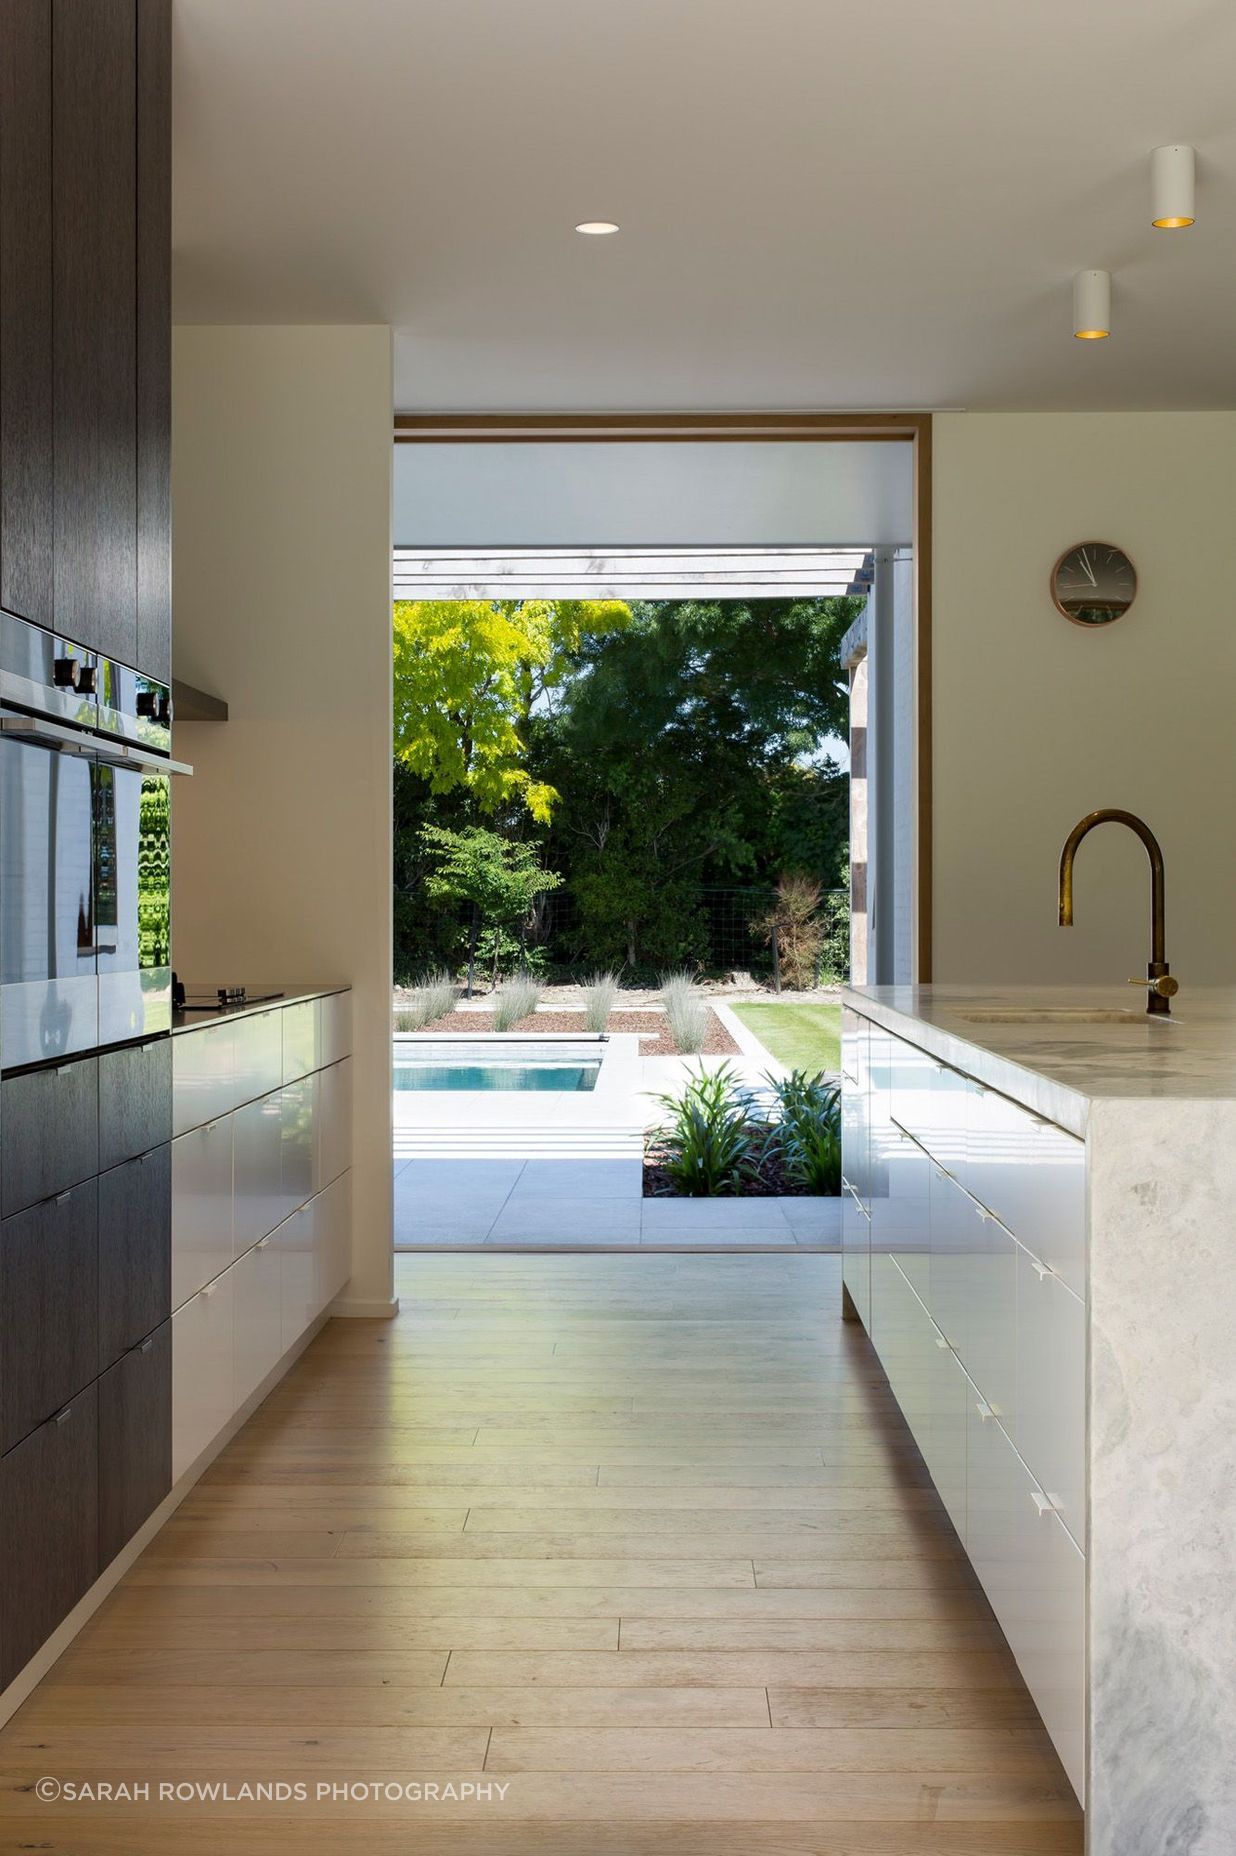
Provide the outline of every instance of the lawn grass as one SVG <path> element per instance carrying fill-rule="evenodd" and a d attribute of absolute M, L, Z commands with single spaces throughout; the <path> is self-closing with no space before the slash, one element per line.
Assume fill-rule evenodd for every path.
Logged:
<path fill-rule="evenodd" d="M 747 1028 L 752 1031 L 773 1057 L 787 1067 L 837 1074 L 840 1066 L 840 1006 L 836 1004 L 774 1003 L 737 1003 L 731 1008 Z"/>

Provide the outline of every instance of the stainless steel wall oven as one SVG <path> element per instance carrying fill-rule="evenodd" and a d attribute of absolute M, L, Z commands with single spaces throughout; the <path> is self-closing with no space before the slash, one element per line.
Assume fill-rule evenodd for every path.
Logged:
<path fill-rule="evenodd" d="M 6 1071 L 167 1032 L 171 1023 L 170 928 L 170 778 L 172 771 L 170 693 L 163 685 L 10 615 L 0 613 L 0 1066 Z"/>

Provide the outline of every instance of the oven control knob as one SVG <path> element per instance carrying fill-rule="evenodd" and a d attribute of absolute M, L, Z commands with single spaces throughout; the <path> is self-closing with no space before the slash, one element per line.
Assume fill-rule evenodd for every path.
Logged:
<path fill-rule="evenodd" d="M 78 687 L 79 666 L 76 659 L 68 657 L 55 658 L 53 665 L 53 678 L 55 687 L 75 689 Z"/>
<path fill-rule="evenodd" d="M 156 719 L 158 699 L 155 690 L 144 690 L 138 692 L 136 698 L 136 712 L 139 717 L 152 720 Z"/>
<path fill-rule="evenodd" d="M 97 674 L 95 665 L 82 665 L 78 673 L 76 686 L 79 693 L 90 695 L 95 693 Z"/>

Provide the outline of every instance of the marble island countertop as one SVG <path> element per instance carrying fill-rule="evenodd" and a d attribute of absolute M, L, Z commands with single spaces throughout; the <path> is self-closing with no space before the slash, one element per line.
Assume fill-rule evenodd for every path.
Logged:
<path fill-rule="evenodd" d="M 1236 987 L 1183 987 L 1168 1018 L 1148 1015 L 1138 988 L 1109 986 L 1029 987 L 962 985 L 846 987 L 842 999 L 856 1011 L 1073 1133 L 1085 1136 L 1093 1102 L 1107 1100 L 1236 1102 Z"/>

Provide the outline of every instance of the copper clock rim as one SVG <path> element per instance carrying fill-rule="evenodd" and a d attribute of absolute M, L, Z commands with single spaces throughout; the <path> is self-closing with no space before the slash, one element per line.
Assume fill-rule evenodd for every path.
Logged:
<path fill-rule="evenodd" d="M 1140 581 L 1136 566 L 1131 557 L 1121 544 L 1095 538 L 1072 544 L 1065 548 L 1055 561 L 1049 575 L 1049 591 L 1056 610 L 1070 623 L 1088 633 L 1102 632 L 1127 614 L 1137 597 Z M 1062 605 L 1056 589 L 1058 573 L 1067 558 L 1082 548 L 1105 548 L 1121 555 L 1128 565 L 1133 577 L 1133 588 L 1128 602 L 1122 610 L 1110 619 L 1098 624 L 1076 617 Z"/>

